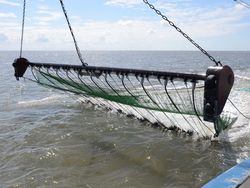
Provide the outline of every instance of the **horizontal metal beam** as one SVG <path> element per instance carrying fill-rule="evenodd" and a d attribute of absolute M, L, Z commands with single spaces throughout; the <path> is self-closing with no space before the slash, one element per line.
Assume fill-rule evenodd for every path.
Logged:
<path fill-rule="evenodd" d="M 175 79 L 182 79 L 186 81 L 191 81 L 206 80 L 206 75 L 204 74 L 196 74 L 178 73 L 174 72 L 154 71 L 138 69 L 119 68 L 111 67 L 87 66 L 85 67 L 78 65 L 58 64 L 41 63 L 28 62 L 31 67 L 36 67 L 41 68 L 39 67 L 58 69 L 64 69 L 69 70 L 71 69 L 75 71 L 91 73 L 97 74 L 108 73 L 112 73 L 124 75 L 147 76 L 146 77 L 166 78 Z"/>

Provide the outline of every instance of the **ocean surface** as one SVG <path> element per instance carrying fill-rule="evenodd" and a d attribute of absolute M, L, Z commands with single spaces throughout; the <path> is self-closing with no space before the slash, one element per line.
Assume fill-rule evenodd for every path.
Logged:
<path fill-rule="evenodd" d="M 16 81 L 13 75 L 14 71 L 12 65 L 14 59 L 19 56 L 19 52 L 1 52 L 0 53 L 0 187 L 29 187 L 40 187 L 44 188 L 57 187 L 113 188 L 164 188 L 168 187 L 175 188 L 196 188 L 200 187 L 217 175 L 250 156 L 250 127 L 248 119 L 240 117 L 230 130 L 224 132 L 216 143 L 209 140 L 199 140 L 187 135 L 179 135 L 172 132 L 162 132 L 145 123 L 111 111 L 105 111 L 89 104 L 84 104 L 78 101 L 77 97 L 40 86 L 27 80 Z M 209 59 L 199 52 L 173 51 L 111 51 L 104 52 L 100 51 L 88 51 L 83 53 L 86 62 L 91 65 L 149 69 L 154 70 L 185 72 L 205 73 L 207 67 L 214 64 Z M 235 85 L 230 98 L 245 115 L 250 116 L 250 52 L 210 52 L 224 64 L 230 65 L 234 70 L 236 77 Z M 34 62 L 81 64 L 73 51 L 57 52 L 42 52 L 25 51 L 23 56 Z"/>

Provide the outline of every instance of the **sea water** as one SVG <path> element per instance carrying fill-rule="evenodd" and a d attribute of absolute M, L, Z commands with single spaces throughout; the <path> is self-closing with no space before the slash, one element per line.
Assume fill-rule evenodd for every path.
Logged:
<path fill-rule="evenodd" d="M 27 80 L 16 81 L 13 75 L 12 61 L 19 56 L 18 52 L 2 52 L 0 54 L 0 187 L 71 187 L 104 188 L 133 187 L 139 188 L 168 187 L 180 188 L 187 187 L 200 187 L 215 176 L 250 156 L 250 129 L 249 120 L 240 116 L 232 128 L 221 135 L 218 142 L 212 142 L 208 140 L 198 140 L 184 134 L 180 135 L 174 132 L 163 132 L 153 128 L 148 124 L 112 111 L 106 111 L 97 107 L 79 102 L 77 97 L 40 86 Z M 197 73 L 205 73 L 207 67 L 214 64 L 209 59 L 199 52 L 154 51 L 88 51 L 83 54 L 86 62 L 90 65 L 157 70 Z M 230 96 L 232 100 L 243 113 L 250 116 L 250 91 L 250 52 L 210 52 L 224 64 L 231 65 L 236 75 L 235 85 Z M 70 51 L 60 52 L 38 52 L 28 51 L 23 56 L 34 62 L 80 64 L 75 53 Z"/>

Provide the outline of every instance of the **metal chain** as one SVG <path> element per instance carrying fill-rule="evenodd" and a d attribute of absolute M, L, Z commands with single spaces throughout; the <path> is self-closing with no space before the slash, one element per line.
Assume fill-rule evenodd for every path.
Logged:
<path fill-rule="evenodd" d="M 153 10 L 157 13 L 155 14 L 157 14 L 162 17 L 162 19 L 168 22 L 170 26 L 174 27 L 177 31 L 183 35 L 185 39 L 186 38 L 188 40 L 197 48 L 204 54 L 212 61 L 217 65 L 215 66 L 222 65 L 220 61 L 218 61 L 211 55 L 199 45 L 185 33 L 170 20 L 157 9 L 150 3 L 149 4 L 148 0 L 143 0 L 143 2 L 147 5 Z"/>
<path fill-rule="evenodd" d="M 246 7 L 246 8 L 250 8 L 250 4 L 247 3 L 242 0 L 234 0 L 235 2 L 240 4 Z"/>
<path fill-rule="evenodd" d="M 24 0 L 23 3 L 23 10 L 22 25 L 21 39 L 20 48 L 20 59 L 22 57 L 23 47 L 23 43 L 24 33 L 25 19 L 26 5 L 26 0 Z"/>
<path fill-rule="evenodd" d="M 87 63 L 84 62 L 82 55 L 77 43 L 75 36 L 73 32 L 73 29 L 72 28 L 68 17 L 67 14 L 63 1 L 64 0 L 59 0 L 61 5 L 61 7 L 65 16 L 67 23 L 73 39 L 76 51 L 81 62 L 83 66 L 87 66 Z"/>

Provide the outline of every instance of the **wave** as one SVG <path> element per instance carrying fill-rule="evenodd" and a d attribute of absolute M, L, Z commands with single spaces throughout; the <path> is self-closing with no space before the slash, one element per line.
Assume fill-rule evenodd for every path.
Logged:
<path fill-rule="evenodd" d="M 223 132 L 220 136 L 220 139 L 221 141 L 232 142 L 230 143 L 235 142 L 239 139 L 243 138 L 244 137 L 249 137 L 250 129 L 250 121 L 247 119 L 243 117 L 239 117 L 236 123 L 229 129 Z"/>
<path fill-rule="evenodd" d="M 235 75 L 235 78 L 242 79 L 242 80 L 246 80 L 250 81 L 250 78 L 245 76 Z"/>
<path fill-rule="evenodd" d="M 63 96 L 61 95 L 51 95 L 51 96 L 40 99 L 25 101 L 20 101 L 19 100 L 18 105 L 25 106 L 34 106 L 46 104 L 53 102 L 56 102 L 63 98 Z"/>

